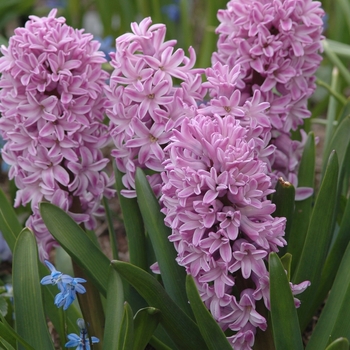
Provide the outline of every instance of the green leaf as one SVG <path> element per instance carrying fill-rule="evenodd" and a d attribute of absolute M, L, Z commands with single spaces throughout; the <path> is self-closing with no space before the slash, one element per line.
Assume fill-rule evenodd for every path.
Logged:
<path fill-rule="evenodd" d="M 338 68 L 340 73 L 347 83 L 349 86 L 350 84 L 350 74 L 348 70 L 339 58 L 329 47 L 328 41 L 324 39 L 323 44 L 324 52 L 328 58 L 332 63 L 334 65 Z"/>
<path fill-rule="evenodd" d="M 7 301 L 5 297 L 0 296 L 0 313 L 5 317 L 7 315 L 8 311 L 8 305 Z"/>
<path fill-rule="evenodd" d="M 327 38 L 327 43 L 330 50 L 336 54 L 343 57 L 348 58 L 350 58 L 350 45 L 339 42 L 334 40 L 328 39 Z"/>
<path fill-rule="evenodd" d="M 287 277 L 288 281 L 290 281 L 291 275 L 291 271 L 292 255 L 288 253 L 287 253 L 279 259 L 281 259 L 281 262 L 284 268 L 287 273 Z"/>
<path fill-rule="evenodd" d="M 334 281 L 337 271 L 342 259 L 348 243 L 350 240 L 350 199 L 348 199 L 343 216 L 339 231 L 328 255 L 325 263 L 322 270 L 321 279 L 319 289 L 314 297 L 314 309 L 321 304 L 326 297 Z"/>
<path fill-rule="evenodd" d="M 324 166 L 323 172 L 324 174 L 327 163 L 325 162 L 326 158 L 327 160 L 334 149 L 337 153 L 339 163 L 339 168 L 342 169 L 344 162 L 347 158 L 346 156 L 349 151 L 348 151 L 350 143 L 350 132 L 349 134 L 350 126 L 350 116 L 347 116 L 338 126 L 334 133 L 328 146 L 324 152 Z"/>
<path fill-rule="evenodd" d="M 165 289 L 169 295 L 176 303 L 180 307 L 190 316 L 192 316 L 191 310 L 186 297 L 185 282 L 186 274 L 185 269 L 177 264 L 176 259 L 177 254 L 173 244 L 167 239 L 171 233 L 171 229 L 165 226 L 164 221 L 164 214 L 161 213 L 159 203 L 154 194 L 149 184 L 145 175 L 141 169 L 137 168 L 135 180 L 136 186 L 137 197 L 140 209 L 146 229 L 151 239 L 152 244 L 159 266 L 163 282 Z"/>
<path fill-rule="evenodd" d="M 293 256 L 291 273 L 293 274 L 300 259 L 311 215 L 313 202 L 313 197 L 310 197 L 304 200 L 295 202 L 295 209 L 288 240 L 287 251 Z M 315 138 L 313 133 L 309 133 L 304 149 L 298 173 L 298 187 L 309 187 L 314 188 L 315 166 L 316 151 L 315 146 Z"/>
<path fill-rule="evenodd" d="M 148 271 L 149 266 L 147 259 L 145 247 L 147 243 L 146 242 L 144 223 L 143 222 L 141 213 L 136 198 L 127 198 L 120 194 L 124 187 L 122 183 L 122 178 L 123 174 L 115 167 L 114 169 L 115 173 L 116 181 L 115 185 L 118 192 L 118 197 L 123 216 L 125 229 L 128 240 L 128 245 L 130 261 L 133 264 L 147 271 Z"/>
<path fill-rule="evenodd" d="M 306 350 L 314 350 L 325 349 L 329 342 L 329 340 L 335 340 L 339 337 L 346 335 L 339 335 L 338 329 L 342 324 L 348 328 L 348 324 L 344 318 L 340 318 L 342 311 L 350 312 L 348 305 L 350 304 L 350 244 L 348 244 L 334 281 L 333 285 L 324 307 L 323 308 L 320 316 L 307 345 Z M 341 309 L 345 307 L 346 311 Z"/>
<path fill-rule="evenodd" d="M 156 350 L 172 350 L 172 348 L 171 348 L 159 340 L 157 337 L 153 336 L 152 336 L 149 342 L 150 345 Z"/>
<path fill-rule="evenodd" d="M 5 348 L 5 350 L 15 350 L 15 348 L 3 338 L 0 335 L 0 342 Z"/>
<path fill-rule="evenodd" d="M 118 273 L 110 265 L 109 270 L 107 290 L 107 300 L 105 309 L 106 315 L 103 349 L 108 350 L 112 349 L 116 346 L 114 345 L 119 343 L 119 338 L 120 334 L 119 331 L 121 327 L 124 310 L 124 299 L 123 284 L 121 279 Z"/>
<path fill-rule="evenodd" d="M 16 345 L 16 341 L 24 347 L 24 349 L 29 350 L 36 350 L 24 340 L 6 321 L 4 317 L 0 315 L 1 322 L 0 323 L 0 333 L 3 338 L 13 346 L 15 347 Z"/>
<path fill-rule="evenodd" d="M 324 148 L 327 149 L 329 143 L 334 131 L 334 122 L 336 119 L 339 103 L 337 99 L 334 96 L 330 95 L 329 100 L 327 111 L 326 121 L 327 121 L 324 140 Z M 338 91 L 339 89 L 340 82 L 338 69 L 335 66 L 332 71 L 332 75 L 331 88 L 334 91 Z"/>
<path fill-rule="evenodd" d="M 294 212 L 295 202 L 295 189 L 293 185 L 289 182 L 284 180 L 283 178 L 279 178 L 277 183 L 276 190 L 272 197 L 272 202 L 276 205 L 276 209 L 272 216 L 277 217 L 284 217 L 287 219 L 285 231 L 285 238 L 288 243 L 290 229 L 291 229 Z M 285 254 L 287 249 L 287 245 L 279 250 L 279 255 L 281 256 Z"/>
<path fill-rule="evenodd" d="M 295 273 L 292 278 L 293 283 L 299 283 L 306 280 L 311 281 L 311 286 L 301 295 L 301 305 L 298 311 L 301 329 L 306 327 L 315 310 L 312 307 L 312 302 L 315 294 L 318 288 L 322 271 L 320 267 L 324 264 L 331 241 L 332 236 L 333 214 L 336 203 L 337 192 L 338 166 L 337 154 L 333 151 L 330 157 L 325 175 L 321 185 L 320 190 L 315 203 L 310 221 L 309 227 L 300 259 L 297 267 Z"/>
<path fill-rule="evenodd" d="M 121 327 L 119 337 L 118 349 L 127 350 L 132 350 L 133 348 L 134 331 L 133 320 L 133 315 L 132 310 L 130 306 L 126 301 L 124 305 L 124 310 Z"/>
<path fill-rule="evenodd" d="M 214 319 L 201 299 L 194 281 L 192 276 L 188 275 L 186 277 L 186 289 L 189 301 L 195 317 L 197 323 L 200 331 L 207 345 L 208 349 L 214 350 L 218 349 L 223 350 L 232 350 L 232 347 L 229 343 L 224 333 L 218 324 Z"/>
<path fill-rule="evenodd" d="M 348 339 L 344 338 L 338 338 L 327 347 L 326 350 L 348 350 L 349 348 L 349 343 Z"/>
<path fill-rule="evenodd" d="M 136 314 L 134 318 L 134 341 L 133 350 L 144 350 L 152 336 L 159 323 L 160 319 L 160 311 L 157 309 L 152 307 L 148 307 L 139 310 Z"/>
<path fill-rule="evenodd" d="M 19 222 L 16 214 L 12 206 L 9 202 L 6 196 L 0 187 L 0 226 L 2 233 L 10 248 L 12 252 L 13 252 L 17 237 L 22 230 L 22 226 Z"/>
<path fill-rule="evenodd" d="M 20 337 L 14 330 L 11 326 L 7 324 L 5 319 L 3 318 L 5 317 L 1 317 L 0 328 L 0 332 L 2 339 L 4 339 L 14 347 L 16 346 L 16 339 L 20 338 Z"/>
<path fill-rule="evenodd" d="M 112 215 L 107 198 L 105 197 L 104 196 L 103 201 L 103 202 L 105 210 L 107 225 L 108 223 L 108 228 L 110 243 L 112 254 L 113 259 L 117 260 L 119 259 L 118 252 L 118 245 L 116 233 L 114 229 Z"/>
<path fill-rule="evenodd" d="M 161 319 L 160 321 L 164 328 L 175 343 L 180 349 L 196 350 L 200 349 L 203 350 L 207 349 L 206 345 L 197 326 L 190 317 L 184 313 L 169 296 L 157 280 L 149 274 L 141 269 L 129 263 L 118 261 L 112 261 L 112 265 L 122 277 L 124 277 L 144 298 L 150 306 L 154 307 L 160 310 L 161 314 Z"/>
<path fill-rule="evenodd" d="M 54 237 L 81 268 L 86 271 L 87 276 L 91 278 L 102 295 L 106 296 L 106 288 L 108 281 L 108 276 L 109 260 L 96 246 L 87 236 L 87 235 L 75 221 L 64 211 L 51 203 L 42 202 L 40 205 L 40 212 L 45 223 L 48 229 Z"/>
<path fill-rule="evenodd" d="M 271 319 L 272 323 L 274 342 L 277 350 L 293 349 L 294 350 L 302 350 L 303 346 L 296 309 L 294 304 L 294 300 L 286 273 L 280 260 L 276 253 L 270 253 L 269 260 L 270 286 Z"/>
<path fill-rule="evenodd" d="M 20 234 L 15 245 L 13 260 L 13 282 L 14 304 L 16 327 L 18 334 L 26 340 L 30 345 L 36 349 L 50 349 L 55 350 L 48 330 L 45 316 L 43 306 L 38 269 L 38 261 L 37 244 L 34 235 L 29 229 L 25 228 Z M 24 349 L 24 346 L 19 346 L 19 349 Z"/>

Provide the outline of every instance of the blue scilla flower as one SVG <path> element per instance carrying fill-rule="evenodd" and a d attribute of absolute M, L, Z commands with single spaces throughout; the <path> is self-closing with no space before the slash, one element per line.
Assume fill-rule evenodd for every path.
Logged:
<path fill-rule="evenodd" d="M 51 284 L 56 285 L 61 292 L 56 295 L 54 303 L 58 307 L 62 306 L 65 311 L 72 303 L 76 297 L 76 292 L 81 293 L 81 294 L 86 292 L 86 290 L 80 283 L 86 282 L 86 280 L 81 278 L 74 278 L 57 270 L 49 261 L 45 260 L 45 263 L 50 270 L 51 274 L 42 278 L 41 284 L 46 285 Z"/>
<path fill-rule="evenodd" d="M 59 307 L 63 306 L 63 310 L 66 310 L 72 303 L 75 300 L 77 292 L 81 294 L 85 293 L 86 291 L 85 287 L 84 287 L 79 283 L 83 283 L 87 281 L 86 280 L 81 278 L 73 278 L 69 276 L 72 279 L 63 284 L 65 288 L 60 293 L 56 295 L 55 300 L 54 302 L 57 307 Z"/>
<path fill-rule="evenodd" d="M 69 340 L 65 345 L 66 348 L 76 347 L 76 350 L 89 350 L 91 349 L 90 344 L 90 338 L 88 337 L 87 330 L 85 326 L 85 323 L 83 319 L 79 318 L 77 321 L 77 323 L 80 329 L 80 335 L 79 335 L 72 333 L 67 336 Z M 94 344 L 99 342 L 99 338 L 92 336 L 91 339 L 91 343 Z"/>
<path fill-rule="evenodd" d="M 179 2 L 180 1 L 176 0 L 171 4 L 162 6 L 162 11 L 165 15 L 166 14 L 170 21 L 174 22 L 178 22 L 180 19 L 180 9 L 178 4 Z"/>
<path fill-rule="evenodd" d="M 65 0 L 47 0 L 46 2 L 46 6 L 50 8 L 66 8 L 67 6 L 67 1 Z"/>
<path fill-rule="evenodd" d="M 63 274 L 59 271 L 56 270 L 56 269 L 49 261 L 45 260 L 45 263 L 51 272 L 52 273 L 48 276 L 43 277 L 40 283 L 43 285 L 47 285 L 49 284 L 53 285 L 57 285 L 58 287 L 61 291 L 64 289 L 62 280 Z"/>
<path fill-rule="evenodd" d="M 113 36 L 109 35 L 104 38 L 102 38 L 99 36 L 95 36 L 95 39 L 100 42 L 101 46 L 100 47 L 100 51 L 104 52 L 106 58 L 109 62 L 111 59 L 111 58 L 109 54 L 110 53 L 115 51 L 114 40 Z"/>

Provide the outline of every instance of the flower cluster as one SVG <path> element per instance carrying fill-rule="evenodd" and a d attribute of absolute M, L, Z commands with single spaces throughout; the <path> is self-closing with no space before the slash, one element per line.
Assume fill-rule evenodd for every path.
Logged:
<path fill-rule="evenodd" d="M 100 203 L 103 196 L 110 197 L 115 193 L 109 187 L 113 182 L 103 170 L 108 160 L 104 158 L 101 148 L 109 142 L 108 127 L 103 124 L 105 100 L 103 96 L 103 87 L 108 75 L 101 67 L 104 54 L 98 50 L 100 44 L 82 30 L 76 30 L 66 25 L 64 17 L 55 18 L 57 10 L 52 10 L 48 16 L 41 18 L 32 15 L 24 28 L 16 28 L 15 35 L 10 38 L 8 47 L 2 46 L 1 51 L 3 55 L 0 59 L 0 111 L 2 115 L 0 122 L 0 131 L 6 143 L 2 151 L 3 158 L 10 166 L 9 175 L 10 179 L 14 178 L 18 190 L 14 206 L 30 204 L 33 214 L 25 224 L 35 232 L 39 245 L 40 259 L 47 259 L 49 250 L 56 243 L 47 230 L 41 218 L 38 207 L 40 201 L 46 200 L 69 212 L 78 223 L 84 223 L 88 229 L 94 228 L 96 223 L 94 216 L 103 214 L 103 208 Z"/>
<path fill-rule="evenodd" d="M 166 30 L 165 24 L 152 24 L 151 18 L 146 18 L 138 24 L 132 23 L 132 33 L 127 33 L 117 38 L 116 43 L 116 53 L 112 53 L 111 64 L 114 68 L 109 85 L 106 89 L 108 101 L 106 113 L 110 119 L 111 134 L 116 148 L 111 153 L 116 160 L 117 168 L 124 173 L 123 182 L 126 189 L 122 192 L 124 196 L 135 197 L 135 173 L 136 167 L 146 168 L 158 172 L 163 170 L 162 163 L 166 157 L 164 147 L 169 141 L 172 130 L 178 128 L 185 116 L 194 116 L 197 101 L 203 100 L 206 91 L 202 86 L 200 73 L 204 70 L 192 69 L 196 59 L 194 49 L 189 48 L 190 58 L 186 57 L 182 49 L 174 49 L 176 40 L 164 41 Z M 159 195 L 161 183 L 159 174 L 149 175 L 149 181 L 155 193 Z M 182 83 L 178 86 L 174 85 L 174 79 Z"/>
<path fill-rule="evenodd" d="M 170 157 L 164 162 L 165 170 L 162 174 L 163 184 L 161 200 L 164 206 L 165 222 L 173 230 L 169 238 L 174 244 L 178 254 L 177 261 L 194 277 L 202 299 L 222 328 L 231 330 L 233 335 L 229 339 L 235 349 L 251 349 L 257 327 L 264 331 L 267 326 L 266 319 L 256 310 L 256 303 L 262 300 L 269 309 L 269 274 L 264 262 L 270 252 L 275 252 L 287 243 L 284 238 L 285 218 L 271 217 L 276 207 L 266 197 L 273 192 L 271 188 L 271 179 L 267 173 L 267 166 L 259 157 L 264 151 L 261 141 L 248 127 L 244 127 L 232 114 L 224 117 L 198 114 L 195 118 L 184 120 L 180 131 L 175 130 L 170 144 L 165 148 Z M 298 288 L 292 287 L 293 292 L 301 292 L 308 286 L 309 282 L 303 282 Z"/>
<path fill-rule="evenodd" d="M 67 310 L 76 298 L 76 294 L 77 292 L 82 294 L 86 292 L 85 288 L 80 284 L 86 282 L 86 280 L 81 278 L 74 278 L 68 275 L 62 273 L 55 268 L 49 261 L 45 260 L 45 263 L 50 270 L 51 274 L 42 278 L 41 283 L 42 285 L 46 285 L 50 284 L 52 285 L 56 285 L 60 291 L 56 296 L 54 302 L 58 308 L 63 306 L 63 310 Z"/>
<path fill-rule="evenodd" d="M 80 318 L 80 319 L 77 320 L 78 327 L 80 328 L 80 332 L 79 336 L 76 334 L 72 333 L 67 336 L 69 340 L 64 346 L 68 348 L 73 347 L 77 347 L 76 350 L 89 350 L 91 349 L 90 344 L 90 340 L 92 344 L 94 344 L 99 342 L 98 338 L 93 336 L 89 339 L 88 335 L 84 320 Z"/>
<path fill-rule="evenodd" d="M 270 160 L 273 172 L 271 174 L 274 184 L 280 175 L 297 187 L 297 171 L 305 139 L 304 134 L 301 141 L 291 141 L 291 130 L 296 130 L 310 115 L 307 105 L 307 101 L 315 89 L 315 73 L 321 61 L 321 56 L 317 53 L 322 49 L 321 44 L 323 24 L 322 19 L 324 12 L 320 7 L 321 3 L 317 1 L 307 0 L 274 1 L 270 0 L 232 0 L 228 2 L 226 10 L 219 10 L 218 17 L 220 24 L 216 30 L 219 35 L 218 44 L 218 51 L 213 54 L 212 58 L 213 64 L 219 62 L 232 68 L 237 64 L 241 64 L 242 96 L 251 97 L 258 90 L 264 101 L 270 103 L 270 108 L 267 114 L 271 123 L 271 143 L 276 145 L 276 150 Z M 309 189 L 297 189 L 297 198 L 302 199 L 311 194 Z"/>

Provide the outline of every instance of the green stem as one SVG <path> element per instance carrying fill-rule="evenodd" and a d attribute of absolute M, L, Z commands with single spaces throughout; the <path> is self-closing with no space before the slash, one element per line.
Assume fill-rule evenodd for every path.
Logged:
<path fill-rule="evenodd" d="M 327 122 L 325 135 L 324 148 L 327 149 L 327 147 L 330 141 L 333 134 L 334 128 L 333 123 L 336 119 L 336 118 L 338 103 L 334 95 L 331 95 L 329 99 L 329 103 L 327 113 Z M 332 78 L 331 87 L 330 87 L 333 92 L 337 92 L 336 91 L 339 86 L 339 73 L 338 69 L 334 66 L 332 73 Z"/>
<path fill-rule="evenodd" d="M 104 196 L 103 200 L 104 208 L 105 208 L 106 216 L 108 227 L 110 241 L 112 252 L 113 260 L 119 260 L 118 251 L 118 245 L 117 240 L 116 233 L 114 230 L 113 222 L 112 219 L 112 215 L 109 206 L 108 201 Z"/>
<path fill-rule="evenodd" d="M 316 80 L 316 84 L 321 87 L 325 88 L 337 101 L 343 105 L 344 105 L 347 103 L 347 99 L 342 95 L 336 91 L 333 87 L 329 85 L 325 82 L 317 78 Z M 337 74 L 339 74 L 339 71 L 337 70 L 338 71 Z"/>
<path fill-rule="evenodd" d="M 349 86 L 350 84 L 350 73 L 338 57 L 329 47 L 327 40 L 324 40 L 323 43 L 324 52 L 332 63 L 338 68 L 340 73 L 343 77 Z"/>
<path fill-rule="evenodd" d="M 100 295 L 97 289 L 89 279 L 84 270 L 82 269 L 73 261 L 73 268 L 75 276 L 86 279 L 88 281 L 84 285 L 87 293 L 81 294 L 77 294 L 79 302 L 82 312 L 83 316 L 88 332 L 89 336 L 95 336 L 101 341 L 93 347 L 98 350 L 102 350 L 103 346 L 103 342 L 104 324 L 105 319 Z"/>

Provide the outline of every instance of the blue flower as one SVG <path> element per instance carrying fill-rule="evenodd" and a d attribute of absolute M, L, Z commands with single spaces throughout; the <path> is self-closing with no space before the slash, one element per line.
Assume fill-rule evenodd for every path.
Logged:
<path fill-rule="evenodd" d="M 63 306 L 63 309 L 66 310 L 72 303 L 76 297 L 76 292 L 81 293 L 81 294 L 86 292 L 86 290 L 80 283 L 86 282 L 86 280 L 81 278 L 74 278 L 66 274 L 63 274 L 54 267 L 49 261 L 45 260 L 45 264 L 47 265 L 51 272 L 50 276 L 46 276 L 41 280 L 41 284 L 46 285 L 51 284 L 56 285 L 60 291 L 56 296 L 54 302 L 57 307 Z"/>
<path fill-rule="evenodd" d="M 46 6 L 50 8 L 66 8 L 67 6 L 67 1 L 65 0 L 47 0 L 46 2 Z"/>
<path fill-rule="evenodd" d="M 50 270 L 51 272 L 52 273 L 48 276 L 43 277 L 40 283 L 43 285 L 49 285 L 47 284 L 57 285 L 60 290 L 62 291 L 64 288 L 62 280 L 63 274 L 59 271 L 56 270 L 56 269 L 49 261 L 45 260 L 45 263 Z"/>
<path fill-rule="evenodd" d="M 170 21 L 174 22 L 178 22 L 180 19 L 180 11 L 179 4 L 178 6 L 179 1 L 174 1 L 174 3 L 167 5 L 162 6 L 162 12 L 166 14 Z"/>
<path fill-rule="evenodd" d="M 116 49 L 114 45 L 114 40 L 113 36 L 109 35 L 104 38 L 98 37 L 100 36 L 95 36 L 95 40 L 99 41 L 101 45 L 100 47 L 100 51 L 104 52 L 106 58 L 109 62 L 111 59 L 111 58 L 109 54 L 112 52 L 115 52 Z"/>
<path fill-rule="evenodd" d="M 54 302 L 57 307 L 59 307 L 63 306 L 63 310 L 66 310 L 72 303 L 75 300 L 76 296 L 76 292 L 82 294 L 86 292 L 86 290 L 83 286 L 78 283 L 82 283 L 87 281 L 86 280 L 81 278 L 73 278 L 67 275 L 66 276 L 71 278 L 72 279 L 64 283 L 64 289 L 60 293 L 56 295 L 55 300 Z"/>
<path fill-rule="evenodd" d="M 83 319 L 79 319 L 78 318 L 77 323 L 80 329 L 80 333 L 79 337 L 77 334 L 72 333 L 67 336 L 69 340 L 64 346 L 68 348 L 72 347 L 76 347 L 76 350 L 89 350 L 91 349 L 90 344 L 90 338 L 88 337 L 87 330 L 85 326 L 85 323 Z M 94 344 L 99 342 L 99 338 L 92 336 L 91 339 L 91 343 Z"/>

